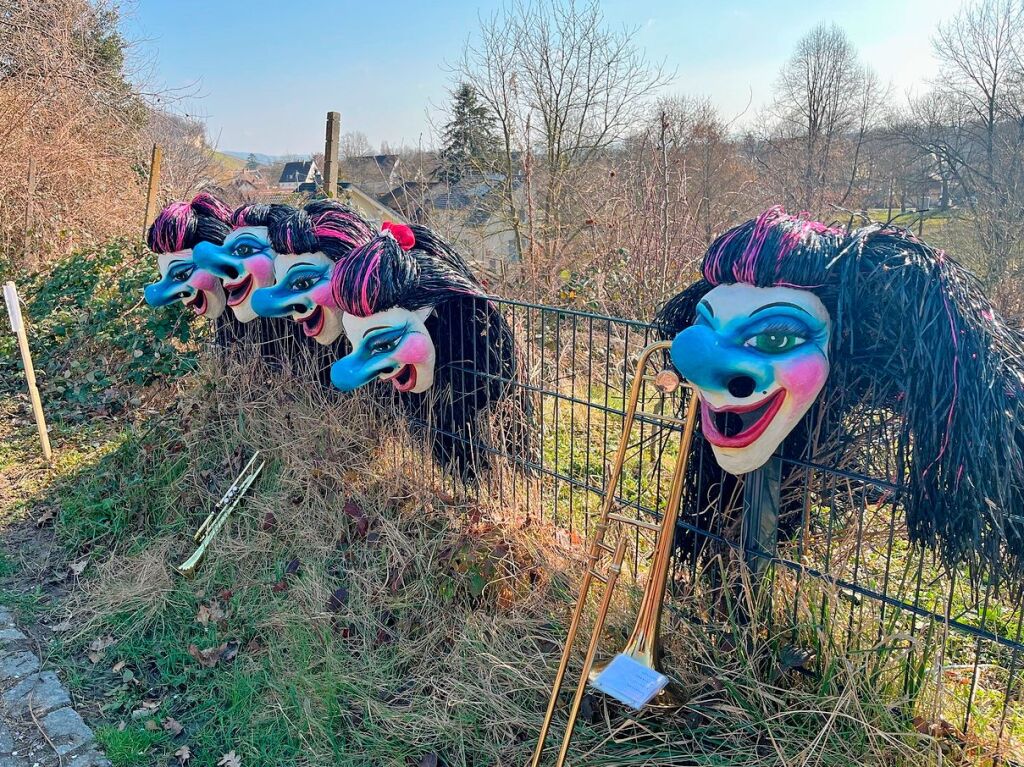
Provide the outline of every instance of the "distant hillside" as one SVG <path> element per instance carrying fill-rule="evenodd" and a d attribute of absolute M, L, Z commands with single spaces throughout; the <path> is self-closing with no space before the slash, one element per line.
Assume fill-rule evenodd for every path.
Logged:
<path fill-rule="evenodd" d="M 258 164 L 268 166 L 283 163 L 293 160 L 308 159 L 308 155 L 295 154 L 274 156 L 260 153 L 252 153 L 244 151 L 223 151 L 221 153 L 240 160 L 246 163 L 251 153 L 255 158 Z"/>

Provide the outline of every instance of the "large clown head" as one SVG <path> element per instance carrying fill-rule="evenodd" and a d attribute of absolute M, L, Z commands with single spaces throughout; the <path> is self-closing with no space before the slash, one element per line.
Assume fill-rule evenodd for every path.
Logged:
<path fill-rule="evenodd" d="M 673 302 L 687 304 L 687 327 L 678 330 L 672 342 L 671 359 L 678 371 L 697 388 L 702 404 L 702 431 L 722 468 L 733 474 L 744 474 L 762 466 L 804 416 L 822 391 L 829 373 L 830 312 L 812 287 L 821 287 L 820 279 L 843 233 L 814 222 L 787 216 L 775 207 L 754 221 L 731 230 L 712 245 L 704 259 L 702 280 L 668 305 L 662 313 L 671 315 Z"/>
<path fill-rule="evenodd" d="M 269 229 L 269 236 L 276 253 L 274 264 L 275 285 L 255 290 L 252 299 L 252 309 L 261 317 L 290 317 L 301 324 L 304 335 L 324 345 L 333 343 L 342 333 L 342 313 L 333 297 L 330 282 L 335 263 L 348 255 L 353 248 L 369 241 L 373 235 L 372 227 L 354 211 L 332 200 L 313 202 L 276 223 Z"/>
<path fill-rule="evenodd" d="M 436 349 L 425 323 L 432 313 L 435 301 L 443 299 L 445 292 L 456 292 L 460 285 L 446 285 L 439 279 L 432 281 L 429 262 L 419 262 L 414 251 L 415 237 L 411 228 L 386 222 L 383 233 L 364 246 L 355 250 L 337 265 L 332 283 L 335 300 L 344 312 L 343 327 L 354 351 L 331 366 L 331 380 L 334 386 L 345 391 L 351 391 L 377 379 L 390 381 L 399 392 L 424 393 L 434 384 Z"/>
<path fill-rule="evenodd" d="M 226 304 L 224 291 L 217 276 L 198 267 L 193 258 L 193 248 L 200 243 L 221 244 L 229 231 L 230 211 L 221 201 L 209 194 L 203 193 L 196 196 L 190 203 L 173 202 L 162 210 L 150 228 L 147 237 L 148 246 L 157 255 L 160 280 L 146 287 L 144 294 L 147 304 L 155 307 L 166 306 L 180 301 L 198 315 L 216 320 L 223 312 Z"/>
<path fill-rule="evenodd" d="M 698 388 L 702 407 L 702 430 L 722 468 L 734 474 L 743 474 L 763 465 L 812 405 L 825 384 L 829 372 L 828 351 L 831 324 L 829 314 L 819 298 L 810 291 L 783 287 L 758 287 L 744 283 L 722 284 L 710 290 L 698 304 L 696 323 L 675 336 L 671 349 L 672 362 L 682 375 Z"/>
<path fill-rule="evenodd" d="M 236 211 L 232 217 L 233 229 L 220 246 L 210 243 L 200 243 L 194 250 L 194 258 L 197 265 L 222 279 L 227 303 L 237 320 L 244 323 L 249 322 L 257 316 L 251 304 L 253 294 L 257 289 L 274 284 L 274 252 L 269 235 L 269 228 L 278 220 L 287 216 L 292 209 L 282 205 L 247 205 Z"/>

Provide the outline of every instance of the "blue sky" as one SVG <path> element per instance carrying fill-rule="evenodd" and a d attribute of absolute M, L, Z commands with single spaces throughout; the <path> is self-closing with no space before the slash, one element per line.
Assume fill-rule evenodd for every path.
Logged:
<path fill-rule="evenodd" d="M 136 57 L 149 85 L 195 93 L 173 105 L 174 110 L 206 118 L 211 137 L 221 149 L 280 154 L 322 150 L 325 113 L 334 108 L 342 113 L 343 131 L 363 131 L 373 144 L 432 145 L 431 118 L 446 103 L 450 77 L 446 64 L 456 59 L 466 39 L 474 33 L 480 13 L 487 16 L 502 6 L 501 0 L 361 0 L 135 0 L 124 9 L 123 30 L 137 44 Z M 727 117 L 746 119 L 770 97 L 772 82 L 798 39 L 819 21 L 835 22 L 844 27 L 863 57 L 893 89 L 898 100 L 936 74 L 930 40 L 937 23 L 955 14 L 960 0 L 835 0 L 819 4 L 793 1 L 603 0 L 601 4 L 610 25 L 638 27 L 637 41 L 652 61 L 662 61 L 677 74 L 664 93 L 709 96 Z"/>

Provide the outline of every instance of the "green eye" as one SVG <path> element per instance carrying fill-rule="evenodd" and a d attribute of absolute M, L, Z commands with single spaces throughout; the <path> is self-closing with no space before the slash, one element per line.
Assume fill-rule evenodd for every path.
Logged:
<path fill-rule="evenodd" d="M 305 291 L 312 287 L 317 281 L 311 277 L 303 277 L 292 282 L 292 289 L 294 290 Z"/>
<path fill-rule="evenodd" d="M 397 348 L 401 339 L 397 337 L 396 339 L 388 340 L 375 343 L 371 345 L 371 349 L 375 352 L 383 353 L 392 351 Z"/>
<path fill-rule="evenodd" d="M 763 332 L 755 335 L 746 341 L 746 345 L 754 348 L 761 352 L 769 354 L 779 354 L 790 350 L 805 343 L 807 339 L 797 334 L 776 332 Z"/>
<path fill-rule="evenodd" d="M 256 251 L 252 245 L 246 244 L 240 244 L 233 249 L 233 254 L 237 256 L 246 257 L 253 255 Z"/>

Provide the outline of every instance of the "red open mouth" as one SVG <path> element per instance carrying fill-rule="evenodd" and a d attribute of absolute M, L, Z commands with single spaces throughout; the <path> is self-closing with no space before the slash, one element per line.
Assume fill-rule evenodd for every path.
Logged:
<path fill-rule="evenodd" d="M 299 320 L 305 336 L 310 338 L 315 337 L 322 332 L 325 318 L 323 308 L 317 305 L 311 313 Z"/>
<path fill-rule="evenodd" d="M 208 307 L 208 303 L 205 296 L 205 292 L 201 290 L 197 290 L 194 296 L 186 301 L 185 305 L 194 311 L 196 315 L 201 316 L 205 314 Z"/>
<path fill-rule="evenodd" d="M 786 393 L 785 389 L 780 389 L 759 402 L 742 406 L 728 406 L 718 409 L 712 408 L 706 401 L 702 400 L 702 426 L 703 432 L 710 443 L 718 447 L 743 448 L 753 443 L 762 435 L 777 413 L 785 398 Z"/>
<path fill-rule="evenodd" d="M 254 284 L 254 280 L 252 274 L 247 274 L 244 278 L 233 283 L 224 283 L 223 286 L 227 294 L 227 298 L 226 302 L 228 306 L 236 306 L 244 302 L 252 290 Z"/>
<path fill-rule="evenodd" d="M 417 382 L 417 374 L 414 365 L 410 364 L 406 364 L 393 376 L 390 379 L 395 387 L 400 392 L 407 392 L 413 389 Z"/>

